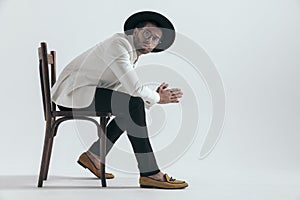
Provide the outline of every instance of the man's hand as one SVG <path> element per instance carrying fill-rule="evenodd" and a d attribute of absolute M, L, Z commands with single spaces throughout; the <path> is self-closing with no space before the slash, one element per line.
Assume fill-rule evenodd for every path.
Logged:
<path fill-rule="evenodd" d="M 183 94 L 181 90 L 182 89 L 177 88 L 165 89 L 169 86 L 168 85 L 167 83 L 163 83 L 157 88 L 156 92 L 158 92 L 160 96 L 160 101 L 157 103 L 162 104 L 173 103 L 177 103 L 179 102 L 179 98 L 181 98 Z"/>

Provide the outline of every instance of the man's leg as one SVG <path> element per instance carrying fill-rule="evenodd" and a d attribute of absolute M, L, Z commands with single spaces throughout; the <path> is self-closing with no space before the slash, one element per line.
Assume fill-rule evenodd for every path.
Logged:
<path fill-rule="evenodd" d="M 120 121 L 122 119 L 117 119 L 121 117 L 116 117 L 108 124 L 107 128 L 107 132 L 106 155 L 109 152 L 114 144 L 122 134 L 124 131 L 119 128 L 116 122 L 116 120 Z M 100 148 L 99 143 L 99 139 L 96 141 L 95 141 L 89 149 L 88 151 L 89 151 L 97 156 L 101 155 L 100 154 L 99 152 Z M 93 104 L 90 106 L 85 108 L 79 109 L 74 109 L 58 105 L 59 109 L 63 111 L 72 111 L 72 110 L 76 112 L 78 110 L 93 110 L 94 108 L 94 104 Z"/>
<path fill-rule="evenodd" d="M 149 138 L 148 131 L 146 123 L 146 117 L 145 112 L 144 101 L 139 97 L 131 97 L 129 105 L 130 117 L 129 121 L 127 125 L 127 134 L 130 141 L 132 145 L 138 164 L 139 171 L 141 176 L 148 176 L 156 174 L 160 171 L 157 164 Z"/>
<path fill-rule="evenodd" d="M 95 101 L 95 107 L 96 111 L 107 111 L 111 112 L 116 118 L 110 122 L 113 124 L 108 125 L 107 134 L 107 153 L 111 149 L 113 145 L 124 131 L 126 130 L 129 139 L 133 148 L 138 164 L 138 166 L 141 176 L 147 176 L 155 174 L 160 171 L 157 165 L 155 157 L 149 140 L 147 127 L 146 124 L 146 120 L 144 102 L 140 97 L 133 97 L 125 93 L 100 88 L 96 90 Z M 95 142 L 90 149 L 94 153 L 99 155 L 99 142 Z"/>
<path fill-rule="evenodd" d="M 107 154 L 125 129 L 134 151 L 140 173 L 140 177 L 139 182 L 141 187 L 169 188 L 176 189 L 186 188 L 189 185 L 184 181 L 176 180 L 161 172 L 158 167 L 156 161 L 149 139 L 145 115 L 144 101 L 139 97 L 133 97 L 127 94 L 106 89 L 97 89 L 95 97 L 95 106 L 96 111 L 111 112 L 115 117 L 108 126 L 107 137 L 108 139 L 107 144 Z M 99 151 L 95 149 L 100 149 L 99 142 L 93 144 L 90 150 L 99 154 Z M 95 169 L 93 164 L 93 171 L 89 168 L 97 177 L 101 169 Z M 106 174 L 106 178 L 111 177 L 115 177 L 111 174 Z"/>
<path fill-rule="evenodd" d="M 111 149 L 116 141 L 117 141 L 124 131 L 119 128 L 116 122 L 116 120 L 122 120 L 117 118 L 119 118 L 120 117 L 116 117 L 108 124 L 107 128 L 107 132 L 106 149 L 106 154 L 108 154 Z M 95 141 L 89 149 L 89 151 L 98 156 L 100 155 L 100 146 L 99 139 L 96 141 Z"/>

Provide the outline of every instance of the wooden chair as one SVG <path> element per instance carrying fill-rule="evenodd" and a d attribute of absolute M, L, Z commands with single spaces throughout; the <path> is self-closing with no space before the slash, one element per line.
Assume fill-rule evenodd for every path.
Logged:
<path fill-rule="evenodd" d="M 56 111 L 56 104 L 51 101 L 50 89 L 50 85 L 53 86 L 56 81 L 56 51 L 47 52 L 47 44 L 43 41 L 38 49 L 40 81 L 42 94 L 43 106 L 45 122 L 45 134 L 43 150 L 38 183 L 38 187 L 43 187 L 43 181 L 47 179 L 52 149 L 54 137 L 55 137 L 59 126 L 62 122 L 69 120 L 77 119 L 82 120 L 87 120 L 94 123 L 97 127 L 98 135 L 100 138 L 100 162 L 102 170 L 101 175 L 101 183 L 102 187 L 106 187 L 105 170 L 105 156 L 106 144 L 105 140 L 106 136 L 106 127 L 109 120 L 111 116 L 111 113 L 104 112 L 76 111 L 76 115 L 71 111 Z M 100 118 L 100 124 L 93 118 L 98 117 Z M 49 74 L 49 69 L 50 67 L 51 77 Z"/>

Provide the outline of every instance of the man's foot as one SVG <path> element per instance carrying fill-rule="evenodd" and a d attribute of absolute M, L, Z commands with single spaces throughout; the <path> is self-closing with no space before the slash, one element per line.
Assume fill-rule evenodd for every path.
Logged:
<path fill-rule="evenodd" d="M 166 175 L 161 172 L 158 173 L 147 177 L 160 181 L 166 181 L 165 177 L 163 176 Z"/>
<path fill-rule="evenodd" d="M 139 181 L 140 185 L 140 187 L 145 188 L 151 188 L 168 189 L 182 189 L 188 186 L 188 183 L 184 181 L 174 179 L 166 174 L 164 174 L 161 172 L 158 173 L 147 177 L 140 177 Z"/>
<path fill-rule="evenodd" d="M 80 156 L 77 162 L 78 162 L 82 167 L 87 168 L 96 176 L 101 179 L 101 174 L 100 159 L 96 155 L 89 151 L 87 151 L 80 155 Z M 105 173 L 105 178 L 108 179 L 113 179 L 114 177 L 114 175 L 110 173 Z"/>

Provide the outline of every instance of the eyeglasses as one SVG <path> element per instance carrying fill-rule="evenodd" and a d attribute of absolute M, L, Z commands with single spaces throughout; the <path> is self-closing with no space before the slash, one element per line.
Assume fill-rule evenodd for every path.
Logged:
<path fill-rule="evenodd" d="M 142 34 L 145 39 L 150 39 L 151 37 L 151 41 L 155 44 L 160 44 L 161 42 L 160 38 L 153 35 L 151 31 L 147 29 L 143 29 L 142 28 L 143 32 Z"/>

